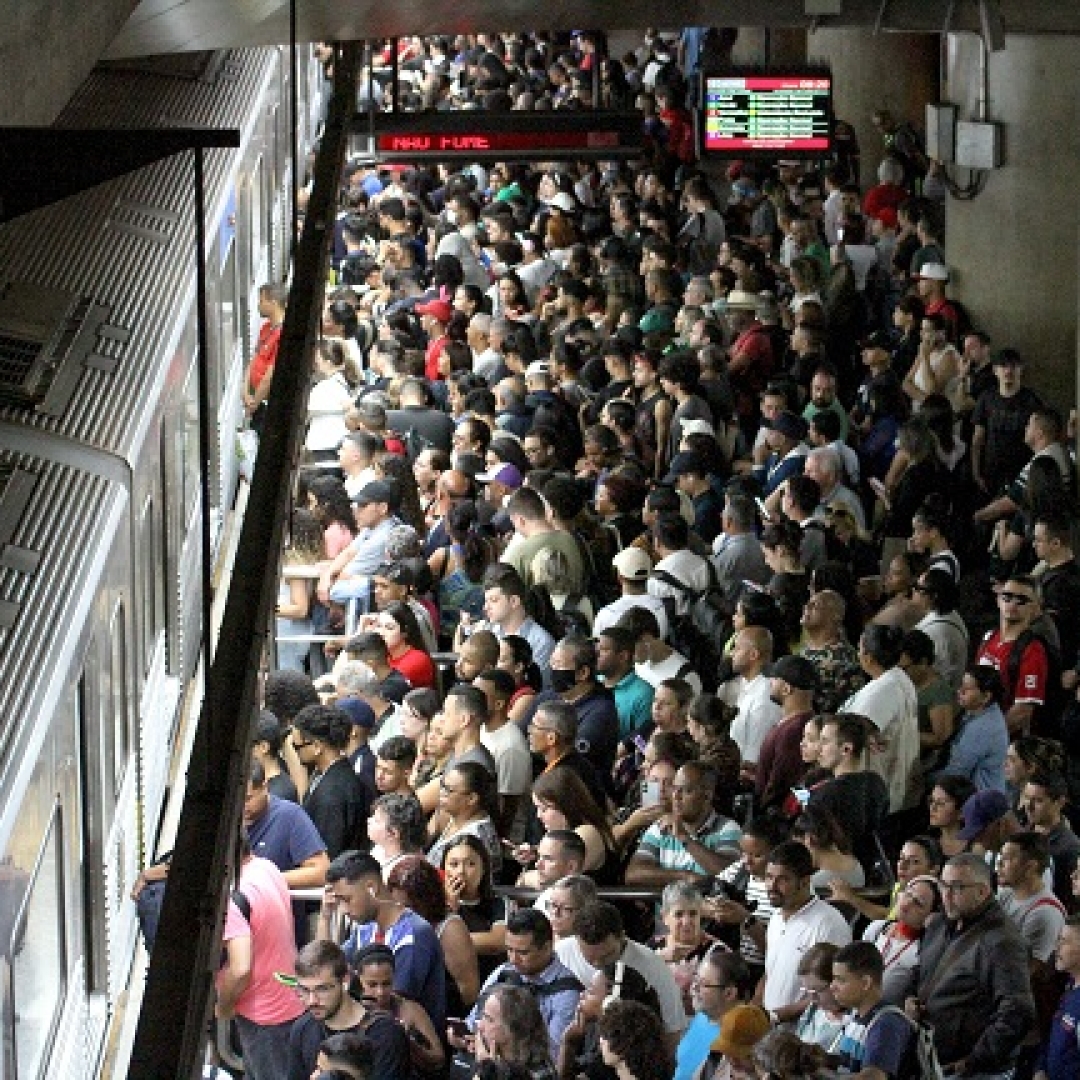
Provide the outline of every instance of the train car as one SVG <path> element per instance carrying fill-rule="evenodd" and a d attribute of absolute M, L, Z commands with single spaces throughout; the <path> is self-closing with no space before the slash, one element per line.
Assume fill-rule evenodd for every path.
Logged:
<path fill-rule="evenodd" d="M 195 192 L 192 154 L 176 155 L 0 227 L 0 1076 L 34 1080 L 40 1077 L 89 1078 L 97 1072 L 116 1004 L 130 973 L 137 927 L 129 890 L 157 838 L 182 709 L 190 707 L 203 646 L 201 526 L 209 514 L 216 551 L 236 491 L 240 382 L 257 328 L 258 284 L 281 277 L 288 258 L 290 192 L 294 181 L 289 130 L 290 66 L 283 50 L 247 50 L 100 67 L 57 122 L 60 127 L 217 127 L 240 129 L 241 148 L 206 152 L 206 213 L 210 391 L 216 425 L 209 506 L 201 505 L 198 425 Z M 305 150 L 320 114 L 321 72 L 306 48 L 299 64 L 300 148 Z"/>

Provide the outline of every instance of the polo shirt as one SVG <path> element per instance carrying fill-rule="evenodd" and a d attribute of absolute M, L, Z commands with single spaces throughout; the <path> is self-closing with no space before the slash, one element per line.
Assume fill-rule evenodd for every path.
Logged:
<path fill-rule="evenodd" d="M 765 961 L 766 981 L 762 1005 L 769 1011 L 794 1004 L 802 995 L 799 965 L 806 951 L 812 946 L 821 942 L 830 942 L 841 947 L 852 941 L 851 928 L 838 910 L 815 896 L 798 911 L 786 917 L 782 909 L 775 910 L 768 924 Z"/>
<path fill-rule="evenodd" d="M 280 799 L 270 795 L 267 809 L 263 816 L 247 825 L 250 846 L 253 854 L 271 860 L 283 873 L 301 865 L 308 859 L 326 850 L 326 845 L 305 810 L 296 803 Z"/>
<path fill-rule="evenodd" d="M 700 875 L 706 874 L 681 841 L 661 826 L 661 822 L 654 822 L 643 835 L 634 854 L 634 858 L 641 856 L 656 864 L 662 869 L 670 871 L 687 871 Z M 694 834 L 694 839 L 707 848 L 715 852 L 725 849 L 737 849 L 742 833 L 739 824 L 713 810 Z"/>

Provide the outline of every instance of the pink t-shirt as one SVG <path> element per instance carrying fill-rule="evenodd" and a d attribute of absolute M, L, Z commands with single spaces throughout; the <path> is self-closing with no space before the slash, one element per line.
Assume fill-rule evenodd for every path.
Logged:
<path fill-rule="evenodd" d="M 250 924 L 233 901 L 229 900 L 222 943 L 247 935 L 252 938 L 252 971 L 250 983 L 237 1001 L 236 1013 L 257 1024 L 273 1025 L 296 1019 L 304 1010 L 301 1001 L 291 988 L 283 985 L 274 978 L 275 971 L 294 975 L 296 952 L 293 915 L 287 884 L 281 872 L 272 861 L 254 856 L 242 867 L 239 890 L 247 899 L 251 912 Z"/>

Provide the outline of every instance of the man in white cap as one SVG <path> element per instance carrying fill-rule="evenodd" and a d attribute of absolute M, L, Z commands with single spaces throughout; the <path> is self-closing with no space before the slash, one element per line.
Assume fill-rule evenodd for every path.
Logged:
<path fill-rule="evenodd" d="M 638 607 L 651 611 L 656 617 L 662 639 L 667 639 L 669 627 L 663 600 L 647 593 L 647 583 L 653 564 L 647 553 L 637 547 L 626 547 L 612 559 L 622 593 L 618 599 L 600 609 L 595 616 L 592 635 L 597 638 L 607 628 L 616 624 L 627 610 Z"/>
<path fill-rule="evenodd" d="M 955 306 L 950 303 L 946 295 L 946 288 L 951 276 L 947 266 L 939 262 L 926 262 L 920 268 L 916 277 L 917 292 L 924 305 L 924 316 L 941 316 L 948 324 L 948 338 L 954 345 L 958 343 L 958 327 L 959 317 Z"/>

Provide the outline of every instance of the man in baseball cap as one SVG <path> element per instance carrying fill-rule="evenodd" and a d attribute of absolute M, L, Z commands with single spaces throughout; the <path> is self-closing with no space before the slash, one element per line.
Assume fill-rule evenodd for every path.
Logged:
<path fill-rule="evenodd" d="M 447 341 L 445 330 L 452 317 L 453 309 L 448 301 L 437 298 L 416 306 L 415 311 L 420 317 L 423 328 L 428 336 L 429 341 L 425 354 L 425 378 L 430 381 L 440 379 L 439 358 Z"/>
<path fill-rule="evenodd" d="M 662 599 L 648 595 L 647 582 L 653 566 L 650 556 L 640 548 L 632 546 L 623 549 L 612 560 L 622 592 L 620 597 L 598 611 L 594 620 L 593 635 L 597 637 L 607 628 L 617 624 L 625 612 L 636 607 L 647 609 L 657 618 L 661 638 L 667 638 L 668 622 Z"/>

